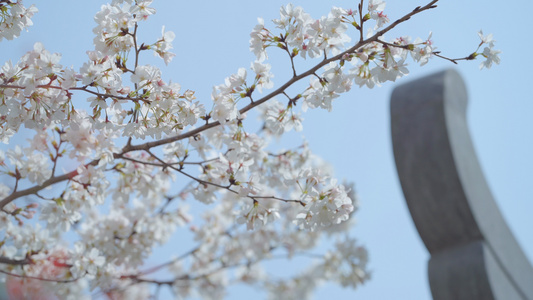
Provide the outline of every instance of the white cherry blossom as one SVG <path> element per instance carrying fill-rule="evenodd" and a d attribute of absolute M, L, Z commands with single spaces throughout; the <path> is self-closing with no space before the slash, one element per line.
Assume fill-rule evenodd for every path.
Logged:
<path fill-rule="evenodd" d="M 179 297 L 220 298 L 231 284 L 242 283 L 264 287 L 272 299 L 308 299 L 316 287 L 328 281 L 353 289 L 369 279 L 367 251 L 348 234 L 358 202 L 349 184 L 339 184 L 329 167 L 309 149 L 305 141 L 295 148 L 281 149 L 273 142 L 289 131 L 302 131 L 306 110 L 317 108 L 332 111 L 338 98 L 356 86 L 372 88 L 407 75 L 409 59 L 424 66 L 434 56 L 454 61 L 484 58 L 479 68 L 488 68 L 501 62 L 493 37 L 479 32 L 481 41 L 472 55 L 458 59 L 450 59 L 437 52 L 431 34 L 425 39 L 402 36 L 386 41 L 383 35 L 413 15 L 432 9 L 433 5 L 422 6 L 392 24 L 384 12 L 385 0 L 367 0 L 368 13 L 335 7 L 324 16 L 315 19 L 301 7 L 290 4 L 282 7 L 271 28 L 260 18 L 250 34 L 250 51 L 256 56 L 249 69 L 240 68 L 212 88 L 211 99 L 196 99 L 195 92 L 166 78 L 165 70 L 144 62 L 142 52 L 151 51 L 168 65 L 176 54 L 171 52 L 176 35 L 164 27 L 148 41 L 142 41 L 136 32 L 156 13 L 151 0 L 114 0 L 102 6 L 94 18 L 94 48 L 89 50 L 85 61 L 71 67 L 63 67 L 60 53 L 52 53 L 39 41 L 16 62 L 4 62 L 0 70 L 0 139 L 9 149 L 0 151 L 0 171 L 5 182 L 0 183 L 0 257 L 3 263 L 0 277 L 26 291 L 49 292 L 62 299 L 89 299 L 89 291 L 118 299 L 150 298 L 154 286 L 167 286 Z M 26 8 L 21 1 L 2 1 L 0 5 L 0 39 L 13 39 L 32 24 L 31 18 L 38 10 L 32 6 Z M 279 279 L 264 272 L 263 266 L 271 257 L 308 257 L 311 252 L 314 258 L 302 272 Z M 275 65 L 267 61 L 272 50 L 288 56 L 289 73 L 285 82 L 273 82 Z M 173 258 L 152 263 L 156 249 L 176 239 Z M 316 255 L 317 244 L 329 240 L 331 248 Z M 26 143 L 14 143 L 16 134 L 24 135 Z M 256 115 L 261 123 L 253 127 Z M 361 22 L 370 33 L 365 36 Z"/>

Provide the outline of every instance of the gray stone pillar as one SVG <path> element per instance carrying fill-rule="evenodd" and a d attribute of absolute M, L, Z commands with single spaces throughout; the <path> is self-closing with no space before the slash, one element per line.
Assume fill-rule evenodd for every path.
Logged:
<path fill-rule="evenodd" d="M 468 130 L 466 118 L 467 94 L 465 85 L 459 74 L 453 70 L 447 70 L 401 85 L 394 89 L 391 98 L 391 129 L 394 153 L 398 173 L 406 201 L 417 229 L 431 256 L 428 266 L 428 276 L 433 298 L 437 300 L 510 299 L 533 299 L 533 269 L 501 215 L 483 175 Z"/>

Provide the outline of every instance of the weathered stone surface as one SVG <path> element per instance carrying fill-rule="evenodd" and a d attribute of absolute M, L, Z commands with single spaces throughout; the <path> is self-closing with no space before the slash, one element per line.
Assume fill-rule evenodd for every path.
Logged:
<path fill-rule="evenodd" d="M 428 273 L 433 299 L 533 299 L 533 269 L 501 215 L 483 175 L 470 136 L 466 119 L 467 95 L 465 84 L 458 73 L 453 70 L 447 70 L 398 86 L 393 92 L 391 99 L 391 128 L 395 160 L 404 195 L 416 227 L 431 256 L 428 266 Z"/>

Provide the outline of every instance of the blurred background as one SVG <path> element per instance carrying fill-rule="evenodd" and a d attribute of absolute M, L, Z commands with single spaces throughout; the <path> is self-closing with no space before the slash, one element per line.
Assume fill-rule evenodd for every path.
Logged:
<path fill-rule="evenodd" d="M 372 279 L 356 290 L 346 290 L 333 284 L 318 288 L 315 299 L 431 299 L 426 273 L 428 254 L 417 233 L 406 206 L 396 173 L 390 135 L 389 100 L 392 89 L 398 84 L 447 68 L 456 68 L 465 79 L 469 95 L 468 119 L 472 138 L 487 181 L 505 218 L 529 259 L 533 259 L 532 212 L 533 164 L 533 104 L 531 70 L 533 64 L 529 52 L 533 46 L 531 37 L 533 2 L 522 0 L 513 1 L 512 5 L 493 0 L 471 0 L 467 1 L 440 1 L 437 8 L 415 16 L 386 35 L 387 40 L 406 35 L 425 39 L 432 30 L 434 43 L 444 56 L 455 58 L 467 56 L 474 51 L 479 43 L 477 32 L 482 29 L 485 34 L 493 33 L 502 62 L 488 70 L 479 70 L 480 60 L 455 64 L 435 58 L 422 68 L 410 63 L 410 76 L 371 90 L 354 87 L 350 92 L 335 100 L 333 111 L 313 110 L 304 115 L 304 131 L 291 135 L 299 138 L 304 134 L 313 152 L 331 164 L 337 178 L 355 182 L 360 204 L 353 233 L 369 251 Z M 183 90 L 194 90 L 198 99 L 205 103 L 209 102 L 212 85 L 217 85 L 240 67 L 248 68 L 255 57 L 248 49 L 249 34 L 257 22 L 257 17 L 263 17 L 267 27 L 273 28 L 271 20 L 279 17 L 279 9 L 287 0 L 256 1 L 250 0 L 202 1 L 155 1 L 156 15 L 140 26 L 140 38 L 152 43 L 160 34 L 162 25 L 177 35 L 174 44 L 175 60 L 167 67 L 147 53 L 140 60 L 161 66 L 164 78 L 181 84 Z M 2 41 L 0 48 L 0 64 L 11 59 L 14 63 L 39 40 L 49 51 L 63 53 L 61 64 L 77 69 L 87 60 L 86 51 L 92 49 L 93 16 L 106 1 L 79 1 L 58 0 L 35 2 L 40 11 L 33 18 L 34 26 L 14 41 Z M 292 4 L 302 7 L 315 18 L 326 15 L 333 6 L 357 9 L 357 0 L 314 1 L 296 0 Z M 389 0 L 384 13 L 393 21 L 428 1 L 414 0 Z M 283 84 L 290 74 L 288 58 L 270 51 L 275 87 Z M 231 291 L 229 299 L 243 299 L 251 296 L 252 289 L 242 288 Z M 291 139 L 281 139 L 280 147 L 291 147 Z M 309 62 L 299 62 L 302 71 Z"/>

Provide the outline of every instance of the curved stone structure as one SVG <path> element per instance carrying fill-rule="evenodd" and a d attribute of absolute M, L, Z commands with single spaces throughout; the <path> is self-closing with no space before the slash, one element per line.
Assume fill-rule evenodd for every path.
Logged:
<path fill-rule="evenodd" d="M 395 160 L 404 195 L 416 227 L 431 256 L 428 266 L 428 274 L 433 299 L 467 300 L 478 299 L 533 299 L 533 268 L 506 224 L 495 202 L 483 175 L 470 137 L 466 119 L 467 95 L 465 84 L 458 73 L 453 70 L 447 70 L 398 86 L 393 92 L 391 98 L 391 128 Z"/>

